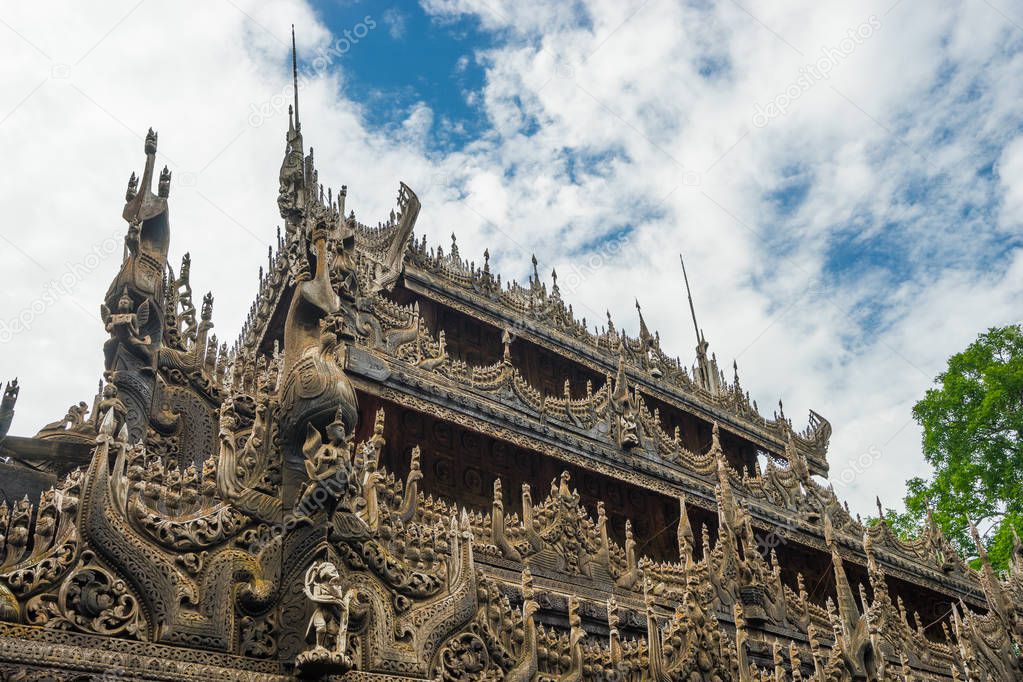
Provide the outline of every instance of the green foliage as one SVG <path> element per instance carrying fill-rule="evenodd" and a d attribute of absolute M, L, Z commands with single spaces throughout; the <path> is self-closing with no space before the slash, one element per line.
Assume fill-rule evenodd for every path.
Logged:
<path fill-rule="evenodd" d="M 953 544 L 967 557 L 977 556 L 968 526 L 971 521 L 979 528 L 993 564 L 999 569 L 1006 568 L 1013 542 L 1013 528 L 1023 535 L 1023 330 L 1018 324 L 1001 328 L 992 328 L 963 351 L 951 357 L 946 370 L 936 378 L 936 383 L 914 407 L 913 415 L 923 428 L 923 450 L 925 458 L 934 470 L 931 479 L 914 478 L 907 481 L 906 513 L 887 516 L 899 535 L 916 536 L 925 520 L 928 504 L 933 505 L 934 520 Z"/>

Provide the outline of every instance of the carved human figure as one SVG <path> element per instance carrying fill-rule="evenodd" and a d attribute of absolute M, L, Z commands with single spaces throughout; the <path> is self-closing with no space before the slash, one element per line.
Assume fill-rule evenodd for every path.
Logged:
<path fill-rule="evenodd" d="M 606 603 L 607 621 L 609 633 L 609 651 L 612 664 L 616 666 L 621 662 L 622 658 L 621 637 L 619 628 L 620 620 L 617 602 L 613 593 Z"/>
<path fill-rule="evenodd" d="M 308 515 L 322 502 L 316 499 L 318 495 L 335 499 L 347 490 L 351 474 L 351 463 L 347 434 L 340 408 L 335 419 L 326 427 L 327 441 L 323 442 L 319 432 L 310 423 L 307 427 L 307 435 L 303 450 L 308 481 L 304 485 L 296 505 L 296 511 L 303 516 Z M 317 493 L 318 488 L 322 488 L 325 492 Z"/>
<path fill-rule="evenodd" d="M 29 528 L 31 521 L 32 505 L 26 496 L 16 503 L 12 512 L 10 526 L 8 530 L 7 544 L 18 552 L 28 544 L 29 536 Z"/>
<path fill-rule="evenodd" d="M 315 562 L 308 570 L 305 579 L 305 594 L 316 606 L 306 631 L 306 638 L 314 637 L 314 651 L 327 651 L 342 657 L 346 656 L 347 637 L 349 614 L 349 605 L 354 593 L 353 589 L 346 590 L 336 566 L 328 561 Z"/>
<path fill-rule="evenodd" d="M 374 530 L 379 526 L 379 506 L 377 486 L 383 479 L 383 474 L 378 470 L 376 458 L 371 454 L 366 460 L 362 483 L 363 496 L 365 501 L 365 519 L 370 528 Z"/>
<path fill-rule="evenodd" d="M 141 331 L 148 324 L 150 313 L 150 299 L 146 297 L 136 309 L 126 285 L 117 301 L 116 311 L 111 312 L 105 304 L 101 304 L 101 316 L 105 324 L 105 329 L 111 336 L 104 346 L 108 369 L 113 366 L 114 353 L 119 344 L 148 363 L 152 357 L 150 346 L 152 339 Z"/>
<path fill-rule="evenodd" d="M 506 364 L 511 362 L 511 344 L 514 339 L 509 329 L 506 328 L 502 330 L 502 336 L 501 340 L 503 348 L 503 360 Z"/>
<path fill-rule="evenodd" d="M 620 354 L 618 372 L 613 384 L 613 390 L 610 396 L 612 408 L 617 429 L 617 444 L 624 449 L 630 449 L 640 445 L 639 427 L 634 395 L 629 389 L 625 369 L 625 358 Z"/>
<path fill-rule="evenodd" d="M 345 428 L 339 414 L 337 419 L 327 426 L 328 441 L 319 445 L 314 452 L 310 453 L 306 463 L 306 470 L 311 480 L 323 480 L 336 472 L 343 461 L 342 453 L 346 446 L 347 437 Z M 318 432 L 315 440 L 319 440 Z"/>
<path fill-rule="evenodd" d="M 107 383 L 102 390 L 102 397 L 97 406 L 96 413 L 99 422 L 102 423 L 109 411 L 113 411 L 114 424 L 113 433 L 117 433 L 126 420 L 128 410 L 126 405 L 118 396 L 118 390 L 117 386 L 111 383 Z"/>
<path fill-rule="evenodd" d="M 141 232 L 141 222 L 137 221 L 130 221 L 124 241 L 129 253 L 137 256 L 139 248 Z M 130 189 L 126 197 L 130 202 L 137 194 Z M 134 172 L 131 179 L 135 178 Z"/>

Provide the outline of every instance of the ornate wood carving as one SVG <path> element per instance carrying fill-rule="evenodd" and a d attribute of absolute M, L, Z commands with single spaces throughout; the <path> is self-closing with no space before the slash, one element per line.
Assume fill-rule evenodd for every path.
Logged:
<path fill-rule="evenodd" d="M 0 679 L 77 680 L 113 672 L 122 679 L 187 680 L 519 680 L 533 682 L 705 680 L 1008 680 L 1023 677 L 1023 546 L 1018 541 L 1009 575 L 996 575 L 981 548 L 981 570 L 963 564 L 932 523 L 915 542 L 899 541 L 885 522 L 865 528 L 815 476 L 825 473 L 830 424 L 815 412 L 800 433 L 783 412 L 763 418 L 734 377 L 726 379 L 702 338 L 693 370 L 666 356 L 641 316 L 637 339 L 618 332 L 611 320 L 595 333 L 535 271 L 528 285 L 502 285 L 485 252 L 482 267 L 412 237 L 420 201 L 401 183 L 397 211 L 373 228 L 346 213 L 347 188 L 335 193 L 321 186 L 311 149 L 306 153 L 295 99 L 280 173 L 278 204 L 285 227 L 260 274 L 258 296 L 233 351 L 212 336 L 212 295 L 193 304 L 187 254 L 176 276 L 169 264 L 169 170 L 159 174 L 154 195 L 156 133 L 146 136 L 144 175 L 128 181 L 126 256 L 103 301 L 105 380 L 91 403 L 82 400 L 39 431 L 32 443 L 79 448 L 89 464 L 49 470 L 56 485 L 36 497 L 0 502 Z M 0 405 L 0 442 L 9 430 L 19 389 L 9 382 Z M 914 609 L 953 604 L 926 625 Z M 752 462 L 757 448 L 773 455 L 763 471 Z"/>

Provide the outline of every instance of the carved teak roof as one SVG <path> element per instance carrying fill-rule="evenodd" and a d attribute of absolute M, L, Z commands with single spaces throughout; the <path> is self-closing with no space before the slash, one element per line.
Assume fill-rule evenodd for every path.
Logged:
<path fill-rule="evenodd" d="M 0 502 L 0 673 L 4 679 L 68 679 L 120 669 L 123 678 L 269 680 L 308 678 L 458 680 L 882 680 L 1019 679 L 1023 624 L 1023 549 L 1018 542 L 1009 575 L 997 575 L 978 541 L 982 570 L 965 565 L 933 523 L 911 543 L 898 539 L 884 520 L 867 529 L 815 475 L 825 475 L 830 424 L 815 412 L 800 433 L 783 413 L 762 417 L 734 376 L 724 377 L 701 334 L 693 370 L 666 355 L 640 314 L 638 337 L 629 337 L 611 322 L 595 333 L 577 318 L 555 282 L 502 283 L 485 253 L 480 267 L 413 235 L 421 204 L 412 189 L 400 183 L 396 210 L 375 228 L 364 225 L 346 206 L 348 192 L 321 186 L 312 149 L 306 151 L 296 97 L 286 136 L 277 207 L 284 222 L 259 274 L 258 294 L 233 349 L 213 336 L 213 295 L 195 308 L 187 253 L 176 274 L 168 264 L 170 172 L 165 169 L 152 193 L 157 136 L 149 131 L 142 182 L 133 173 L 126 192 L 126 255 L 101 305 L 107 339 L 100 390 L 30 438 L 7 437 L 20 387 L 10 381 L 0 404 L 0 439 L 11 475 L 48 476 L 54 485 L 38 495 Z M 435 489 L 441 469 L 463 462 L 457 444 L 442 462 L 436 442 L 401 450 L 393 438 L 415 432 L 398 414 L 443 422 L 566 471 L 552 480 L 488 478 L 483 503 Z M 429 326 L 419 301 L 462 314 L 502 339 L 503 352 L 493 363 L 476 365 L 448 353 L 453 331 Z M 514 336 L 601 379 L 552 395 L 536 388 L 509 348 Z M 628 486 L 628 500 L 595 499 L 579 491 L 570 470 Z M 650 529 L 634 499 L 669 500 L 679 521 Z M 730 465 L 729 441 L 771 454 L 765 468 Z M 674 530 L 669 559 L 652 551 L 652 541 Z M 682 428 L 705 428 L 710 440 L 697 448 Z M 949 604 L 928 624 L 913 610 Z M 669 434 L 662 408 L 687 418 Z M 513 470 L 542 471 L 516 459 Z"/>

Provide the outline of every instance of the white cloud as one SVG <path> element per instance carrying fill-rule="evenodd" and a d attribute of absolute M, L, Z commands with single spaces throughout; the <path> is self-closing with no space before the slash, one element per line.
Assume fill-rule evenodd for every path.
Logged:
<path fill-rule="evenodd" d="M 392 39 L 397 40 L 404 38 L 406 31 L 406 16 L 395 7 L 390 7 L 383 13 L 382 18 L 388 29 L 388 33 Z"/>
<path fill-rule="evenodd" d="M 603 236 L 631 229 L 628 252 L 586 276 L 569 299 L 592 326 L 610 309 L 617 324 L 635 332 L 634 295 L 667 348 L 690 361 L 693 342 L 675 254 L 685 251 L 700 322 L 724 366 L 737 356 L 743 382 L 768 414 L 779 396 L 798 425 L 812 406 L 835 424 L 831 458 L 836 477 L 868 450 L 881 453 L 842 490 L 856 511 L 872 512 L 875 491 L 891 506 L 901 500 L 903 479 L 925 471 L 910 410 L 948 357 L 986 327 L 1016 320 L 1023 282 L 1023 257 L 1003 246 L 1023 218 L 1022 153 L 1014 122 L 1023 84 L 1022 34 L 989 7 L 942 0 L 922 10 L 909 3 L 822 4 L 801 0 L 717 4 L 646 2 L 505 3 L 429 0 L 422 5 L 441 21 L 472 14 L 498 37 L 495 47 L 472 55 L 485 69 L 485 86 L 474 98 L 493 128 L 461 150 L 442 155 L 428 149 L 435 114 L 423 103 L 413 108 L 397 132 L 367 129 L 360 104 L 343 98 L 343 59 L 309 82 L 301 93 L 302 124 L 324 182 L 349 185 L 349 205 L 368 223 L 387 215 L 399 178 L 419 190 L 424 203 L 419 228 L 445 247 L 456 230 L 462 255 L 478 262 L 485 247 L 504 276 L 527 273 L 532 251 L 541 257 L 541 273 L 568 273 Z M 349 27 L 323 27 L 304 3 L 203 5 L 203 22 L 193 20 L 199 6 L 111 3 L 102 11 L 68 2 L 58 9 L 27 4 L 4 9 L 4 21 L 20 33 L 0 40 L 0 139 L 10 173 L 0 192 L 6 212 L 0 320 L 8 320 L 112 233 L 124 230 L 118 213 L 127 175 L 142 165 L 141 138 L 150 124 L 161 130 L 160 152 L 175 174 L 171 192 L 172 256 L 191 249 L 193 286 L 216 293 L 215 332 L 231 341 L 256 290 L 256 271 L 274 234 L 276 182 L 286 124 L 288 26 L 295 22 L 303 54 L 315 55 Z M 28 433 L 95 389 L 105 334 L 94 311 L 117 265 L 117 253 L 92 270 L 1 349 L 0 374 L 20 373 L 24 385 L 14 432 Z M 880 26 L 762 128 L 752 123 L 756 105 L 770 102 L 873 15 Z M 250 116 L 268 104 L 255 128 Z"/>
<path fill-rule="evenodd" d="M 1023 135 L 1015 139 L 1005 147 L 998 165 L 998 172 L 1000 183 L 1003 193 L 1003 203 L 1001 217 L 1002 222 L 1008 227 L 1023 225 Z"/>

